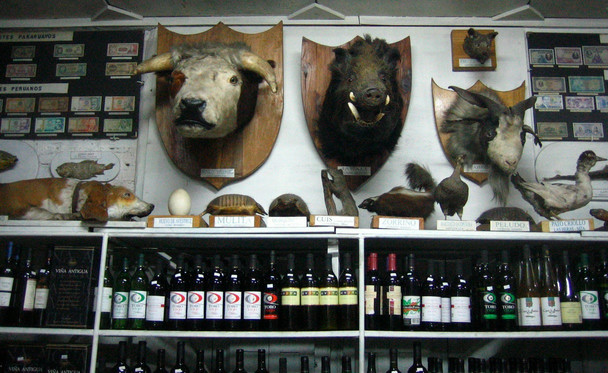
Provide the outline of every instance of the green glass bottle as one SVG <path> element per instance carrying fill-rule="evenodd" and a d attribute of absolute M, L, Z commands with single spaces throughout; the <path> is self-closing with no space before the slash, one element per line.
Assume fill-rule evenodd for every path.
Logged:
<path fill-rule="evenodd" d="M 123 265 L 121 270 L 116 277 L 114 285 L 113 294 L 112 319 L 112 329 L 126 329 L 128 324 L 128 309 L 129 299 L 130 281 L 128 260 L 125 256 L 123 260 Z"/>
<path fill-rule="evenodd" d="M 589 255 L 586 253 L 582 253 L 580 258 L 581 266 L 578 278 L 578 284 L 579 296 L 581 301 L 582 311 L 583 329 L 589 330 L 600 329 L 601 319 L 599 301 L 599 293 L 595 277 L 590 268 L 589 263 Z"/>
<path fill-rule="evenodd" d="M 112 255 L 106 263 L 104 273 L 104 277 L 102 291 L 98 293 L 101 294 L 102 298 L 101 306 L 100 329 L 110 329 L 112 322 L 112 308 L 113 290 L 114 278 L 113 278 L 110 270 L 112 261 Z"/>
<path fill-rule="evenodd" d="M 144 267 L 145 262 L 143 253 L 138 255 L 138 262 L 137 267 L 131 278 L 130 283 L 128 315 L 130 329 L 145 329 L 146 319 L 146 308 L 149 280 Z"/>

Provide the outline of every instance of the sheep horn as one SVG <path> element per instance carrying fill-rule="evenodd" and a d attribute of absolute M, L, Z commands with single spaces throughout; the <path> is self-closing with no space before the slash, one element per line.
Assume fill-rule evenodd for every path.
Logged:
<path fill-rule="evenodd" d="M 449 88 L 455 91 L 460 97 L 468 102 L 473 105 L 489 109 L 490 114 L 496 117 L 505 112 L 507 108 L 503 104 L 492 99 L 484 95 L 473 92 L 454 86 L 450 86 Z"/>
<path fill-rule="evenodd" d="M 137 66 L 133 72 L 133 75 L 146 73 L 151 72 L 155 72 L 171 70 L 174 68 L 173 62 L 171 58 L 171 53 L 167 52 L 156 56 L 144 61 Z"/>
<path fill-rule="evenodd" d="M 272 66 L 268 62 L 257 55 L 253 53 L 249 52 L 242 52 L 241 57 L 240 64 L 244 69 L 252 71 L 261 76 L 267 82 L 271 89 L 273 93 L 277 93 L 277 87 L 276 78 Z"/>

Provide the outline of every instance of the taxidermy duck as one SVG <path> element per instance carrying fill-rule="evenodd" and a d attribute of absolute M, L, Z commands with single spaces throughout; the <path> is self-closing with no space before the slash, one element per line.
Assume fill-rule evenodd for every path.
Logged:
<path fill-rule="evenodd" d="M 461 155 L 456 158 L 456 164 L 453 173 L 448 177 L 441 181 L 434 190 L 434 199 L 439 204 L 446 220 L 448 216 L 452 216 L 456 213 L 462 221 L 463 209 L 468 200 L 469 187 L 461 178 L 461 169 L 464 163 L 464 155 Z"/>
<path fill-rule="evenodd" d="M 433 213 L 434 209 L 434 202 L 433 191 L 436 184 L 430 173 L 423 167 L 414 163 L 409 163 L 406 167 L 405 174 L 407 178 L 410 189 L 400 186 L 396 187 L 385 193 L 378 196 L 367 198 L 359 205 L 359 207 L 378 214 L 378 215 L 404 217 L 421 217 L 425 219 Z"/>
<path fill-rule="evenodd" d="M 589 170 L 599 161 L 606 161 L 606 159 L 598 156 L 591 150 L 586 150 L 578 158 L 574 185 L 555 183 L 542 183 L 526 182 L 517 174 L 512 175 L 511 181 L 520 192 L 523 198 L 533 206 L 534 210 L 542 216 L 548 219 L 560 219 L 558 215 L 562 213 L 580 208 L 588 204 L 591 200 L 593 196 L 593 190 L 589 174 Z"/>

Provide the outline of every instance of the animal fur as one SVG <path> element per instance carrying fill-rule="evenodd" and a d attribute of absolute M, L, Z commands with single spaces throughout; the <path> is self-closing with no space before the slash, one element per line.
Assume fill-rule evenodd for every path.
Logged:
<path fill-rule="evenodd" d="M 329 168 L 331 169 L 322 170 L 321 175 L 325 202 L 328 215 L 358 216 L 359 214 L 356 203 L 349 190 L 342 170 Z M 342 203 L 342 209 L 338 210 L 335 203 L 334 196 Z"/>
<path fill-rule="evenodd" d="M 492 43 L 494 39 L 498 34 L 497 32 L 493 32 L 486 34 L 480 33 L 471 27 L 467 32 L 467 35 L 463 43 L 463 50 L 471 57 L 477 60 L 480 64 L 484 64 L 490 56 L 491 49 Z"/>

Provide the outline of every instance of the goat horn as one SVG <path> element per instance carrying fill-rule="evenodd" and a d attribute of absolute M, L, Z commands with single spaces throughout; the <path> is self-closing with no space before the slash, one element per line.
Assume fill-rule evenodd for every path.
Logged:
<path fill-rule="evenodd" d="M 448 87 L 453 90 L 463 99 L 473 105 L 489 109 L 490 114 L 496 117 L 505 112 L 506 106 L 499 102 L 498 102 L 491 98 L 481 94 L 473 92 L 454 86 Z"/>
<path fill-rule="evenodd" d="M 524 112 L 528 109 L 534 106 L 535 102 L 536 102 L 537 96 L 533 96 L 516 104 L 511 108 L 512 113 L 517 116 L 522 117 L 524 116 Z"/>
<path fill-rule="evenodd" d="M 154 72 L 172 70 L 174 67 L 173 63 L 171 59 L 171 53 L 164 53 L 144 61 L 137 66 L 134 71 L 133 75 L 146 73 L 150 72 Z"/>
<path fill-rule="evenodd" d="M 273 93 L 277 93 L 277 86 L 276 79 L 273 68 L 268 62 L 257 55 L 253 53 L 249 52 L 243 52 L 241 55 L 241 59 L 240 64 L 244 69 L 252 71 L 256 73 L 262 77 L 267 82 L 271 89 Z"/>

